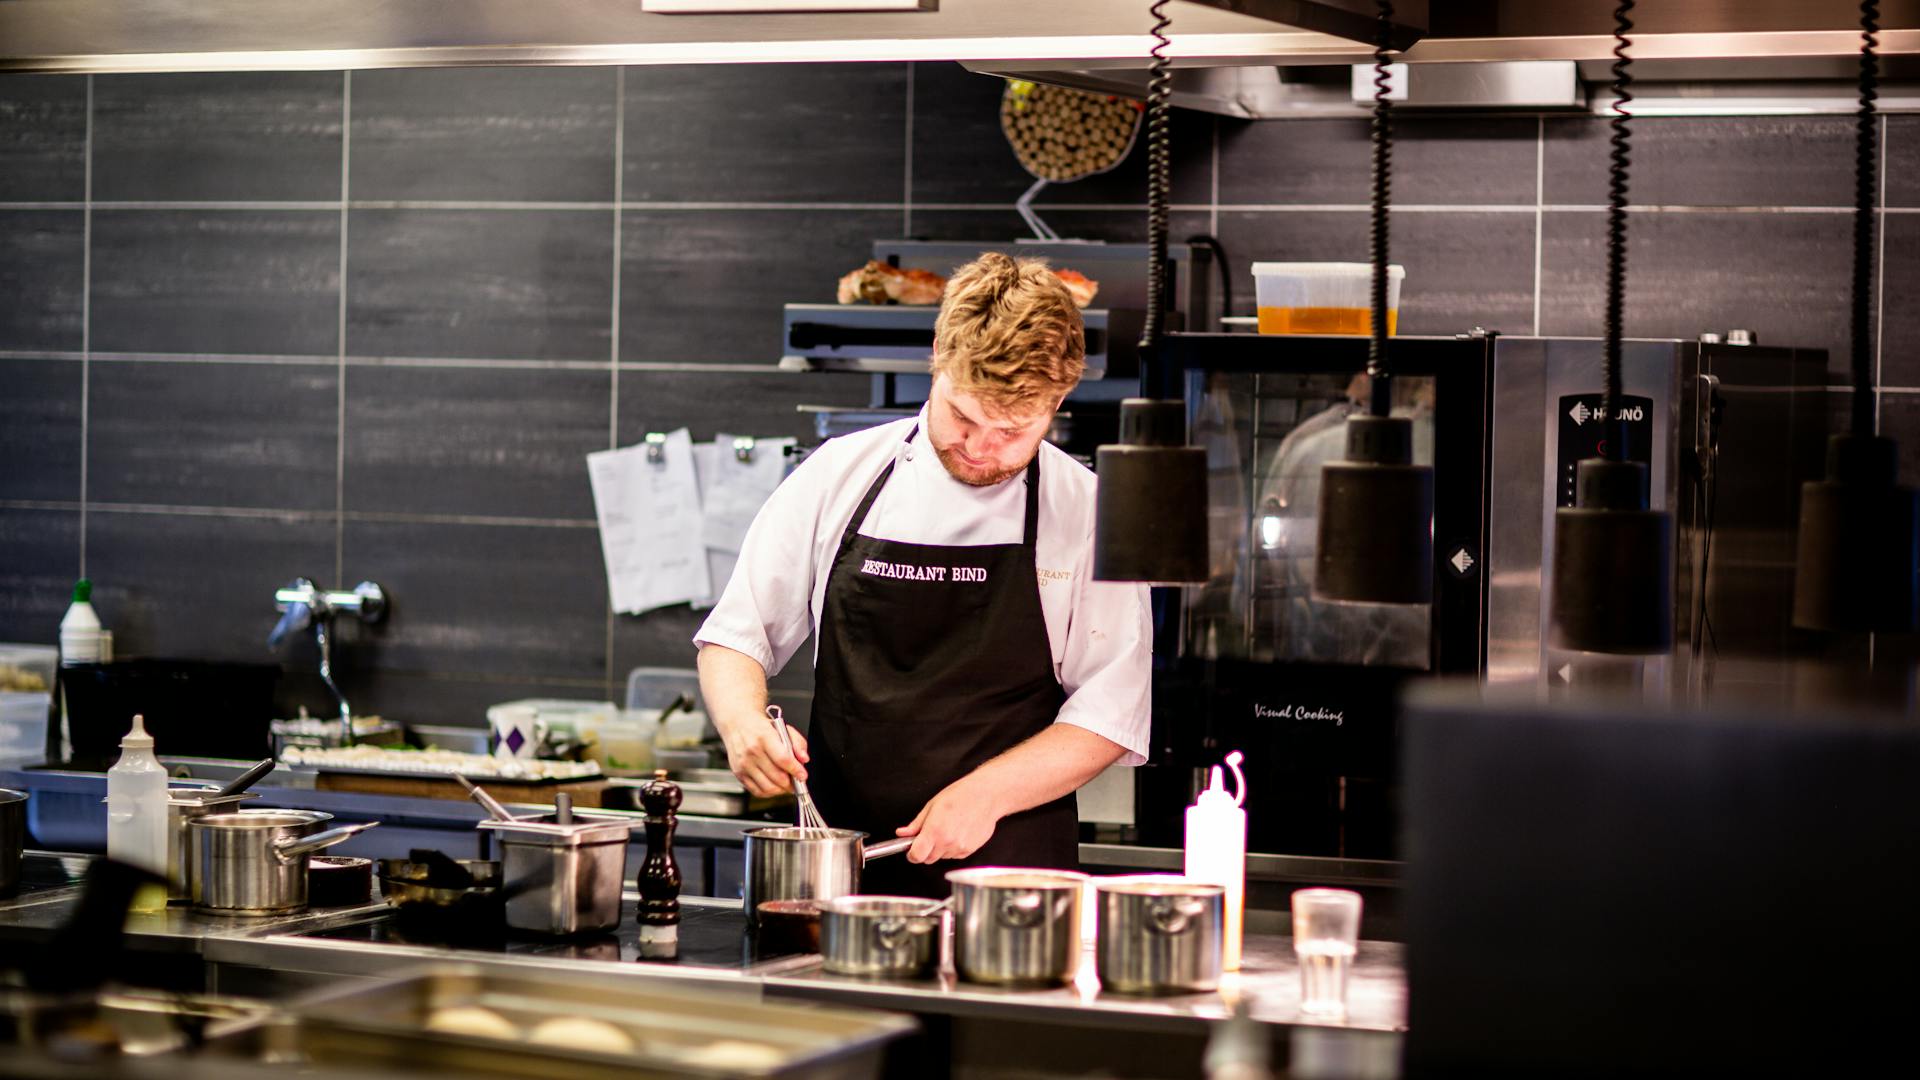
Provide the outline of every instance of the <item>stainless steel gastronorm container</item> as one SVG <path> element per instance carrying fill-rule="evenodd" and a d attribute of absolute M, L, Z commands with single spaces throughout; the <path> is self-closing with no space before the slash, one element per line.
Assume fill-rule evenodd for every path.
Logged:
<path fill-rule="evenodd" d="M 1200 993 L 1217 989 L 1223 965 L 1224 886 L 1144 878 L 1120 878 L 1096 882 L 1096 969 L 1103 989 L 1128 994 Z"/>
<path fill-rule="evenodd" d="M 191 888 L 193 864 L 189 856 L 189 837 L 187 823 L 194 818 L 237 810 L 240 802 L 260 797 L 257 793 L 243 792 L 229 796 L 217 796 L 213 793 L 169 788 L 168 808 L 167 867 L 169 900 L 190 900 L 192 895 Z"/>
<path fill-rule="evenodd" d="M 912 979 L 926 977 L 937 972 L 942 911 L 926 912 L 935 902 L 923 898 L 883 896 L 844 896 L 822 903 L 821 948 L 824 969 L 831 973 L 851 976 Z"/>
<path fill-rule="evenodd" d="M 565 824 L 542 821 L 486 821 L 479 824 L 497 833 L 501 844 L 502 880 L 507 926 L 543 934 L 564 935 L 610 930 L 620 924 L 620 903 L 630 825 L 624 820 L 581 821 Z"/>
<path fill-rule="evenodd" d="M 191 898 L 196 909 L 215 914 L 245 916 L 266 916 L 302 911 L 308 904 L 308 855 L 349 838 L 378 823 L 366 823 L 321 829 L 333 816 L 324 812 L 297 810 L 246 810 L 205 816 L 189 819 L 189 857 L 193 865 Z"/>
<path fill-rule="evenodd" d="M 746 830 L 744 837 L 746 871 L 743 886 L 744 910 L 750 922 L 757 922 L 757 906 L 767 900 L 829 900 L 858 893 L 862 866 L 868 860 L 904 852 L 912 843 L 912 838 L 898 838 L 866 846 L 867 833 L 848 829 L 804 829 L 796 827 L 771 827 Z"/>
<path fill-rule="evenodd" d="M 945 876 L 952 887 L 955 930 L 954 956 L 956 972 L 964 979 L 981 983 L 1039 985 L 1071 982 L 1077 973 L 1081 949 L 1079 904 L 1087 875 L 1074 872 L 1004 867 L 973 867 L 950 872 Z"/>

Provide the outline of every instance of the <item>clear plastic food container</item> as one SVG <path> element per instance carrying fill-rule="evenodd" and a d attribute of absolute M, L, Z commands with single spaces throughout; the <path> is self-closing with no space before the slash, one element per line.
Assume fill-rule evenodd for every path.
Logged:
<path fill-rule="evenodd" d="M 1363 263 L 1313 262 L 1291 263 L 1261 262 L 1252 265 L 1256 286 L 1258 329 L 1263 334 L 1317 334 L 1366 335 L 1371 332 L 1370 305 L 1371 264 Z M 1397 314 L 1405 267 L 1388 265 L 1387 333 L 1397 333 Z"/>

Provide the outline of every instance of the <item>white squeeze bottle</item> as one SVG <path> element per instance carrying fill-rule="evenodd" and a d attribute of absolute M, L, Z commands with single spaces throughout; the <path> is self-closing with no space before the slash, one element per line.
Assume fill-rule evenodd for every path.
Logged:
<path fill-rule="evenodd" d="M 102 662 L 101 643 L 102 626 L 90 602 L 91 582 L 83 577 L 76 582 L 72 594 L 71 603 L 60 624 L 59 631 L 61 664 L 66 665 Z"/>
<path fill-rule="evenodd" d="M 154 754 L 154 739 L 144 729 L 143 717 L 135 714 L 130 732 L 121 741 L 122 754 L 107 774 L 108 857 L 137 866 L 164 877 L 167 872 L 167 773 Z M 134 910 L 157 910 L 165 906 L 165 887 L 143 888 L 135 899 Z"/>
<path fill-rule="evenodd" d="M 1245 778 L 1239 766 L 1244 756 L 1236 750 L 1224 759 L 1236 779 L 1237 792 L 1231 795 L 1225 790 L 1222 767 L 1212 767 L 1209 786 L 1186 811 L 1185 876 L 1191 880 L 1226 886 L 1223 970 L 1238 971 L 1241 959 L 1246 859 L 1246 815 L 1242 806 L 1246 792 Z"/>

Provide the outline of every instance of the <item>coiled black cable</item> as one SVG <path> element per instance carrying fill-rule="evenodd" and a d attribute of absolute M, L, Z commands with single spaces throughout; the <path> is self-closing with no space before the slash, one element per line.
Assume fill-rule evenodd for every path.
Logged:
<path fill-rule="evenodd" d="M 1878 131 L 1876 113 L 1878 70 L 1877 58 L 1878 0 L 1865 0 L 1860 4 L 1862 39 L 1859 73 L 1859 107 L 1857 115 L 1854 241 L 1852 274 L 1851 349 L 1852 370 L 1851 433 L 1857 436 L 1871 436 L 1876 426 L 1871 344 L 1870 303 L 1873 271 L 1878 162 Z"/>
<path fill-rule="evenodd" d="M 1391 181 L 1391 105 L 1389 99 L 1390 82 L 1387 55 L 1395 9 L 1390 0 L 1378 0 L 1374 52 L 1374 105 L 1371 124 L 1372 154 L 1370 244 L 1371 271 L 1370 336 L 1367 370 L 1370 384 L 1369 414 L 1378 417 L 1390 416 L 1392 396 L 1389 373 L 1385 361 L 1389 328 L 1387 311 L 1389 240 L 1389 205 Z"/>
<path fill-rule="evenodd" d="M 1154 347 L 1163 331 L 1166 263 L 1170 214 L 1170 163 L 1169 106 L 1171 87 L 1170 60 L 1164 53 L 1170 42 L 1165 32 L 1172 22 L 1165 10 L 1171 0 L 1154 0 L 1148 9 L 1155 22 L 1150 32 L 1155 41 L 1150 53 L 1146 124 L 1148 140 L 1148 186 L 1147 195 L 1149 259 L 1145 320 L 1141 345 L 1143 350 Z"/>
<path fill-rule="evenodd" d="M 1604 377 L 1603 409 L 1607 418 L 1609 437 L 1603 442 L 1603 457 L 1615 461 L 1623 460 L 1627 426 L 1621 418 L 1622 377 L 1621 364 L 1625 274 L 1627 261 L 1627 208 L 1631 157 L 1627 105 L 1632 103 L 1630 61 L 1627 55 L 1633 23 L 1629 17 L 1635 0 L 1620 0 L 1614 12 L 1615 23 L 1612 74 L 1613 95 L 1609 163 L 1603 369 Z"/>

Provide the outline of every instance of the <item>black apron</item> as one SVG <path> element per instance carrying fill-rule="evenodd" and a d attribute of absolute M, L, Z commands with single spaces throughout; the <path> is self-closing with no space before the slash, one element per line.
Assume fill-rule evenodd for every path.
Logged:
<path fill-rule="evenodd" d="M 859 535 L 859 529 L 895 467 L 891 461 L 872 484 L 846 526 L 829 574 L 822 614 L 809 738 L 809 788 L 828 824 L 867 831 L 871 843 L 893 838 L 944 787 L 1053 724 L 1066 697 L 1053 672 L 1034 556 L 1039 500 L 1038 455 L 1026 472 L 1025 522 L 1021 543 L 969 546 L 910 544 Z M 970 858 L 918 865 L 897 854 L 866 865 L 860 892 L 946 897 L 945 872 L 971 864 L 1077 869 L 1078 805 L 1071 795 L 1000 819 L 990 840 Z"/>

